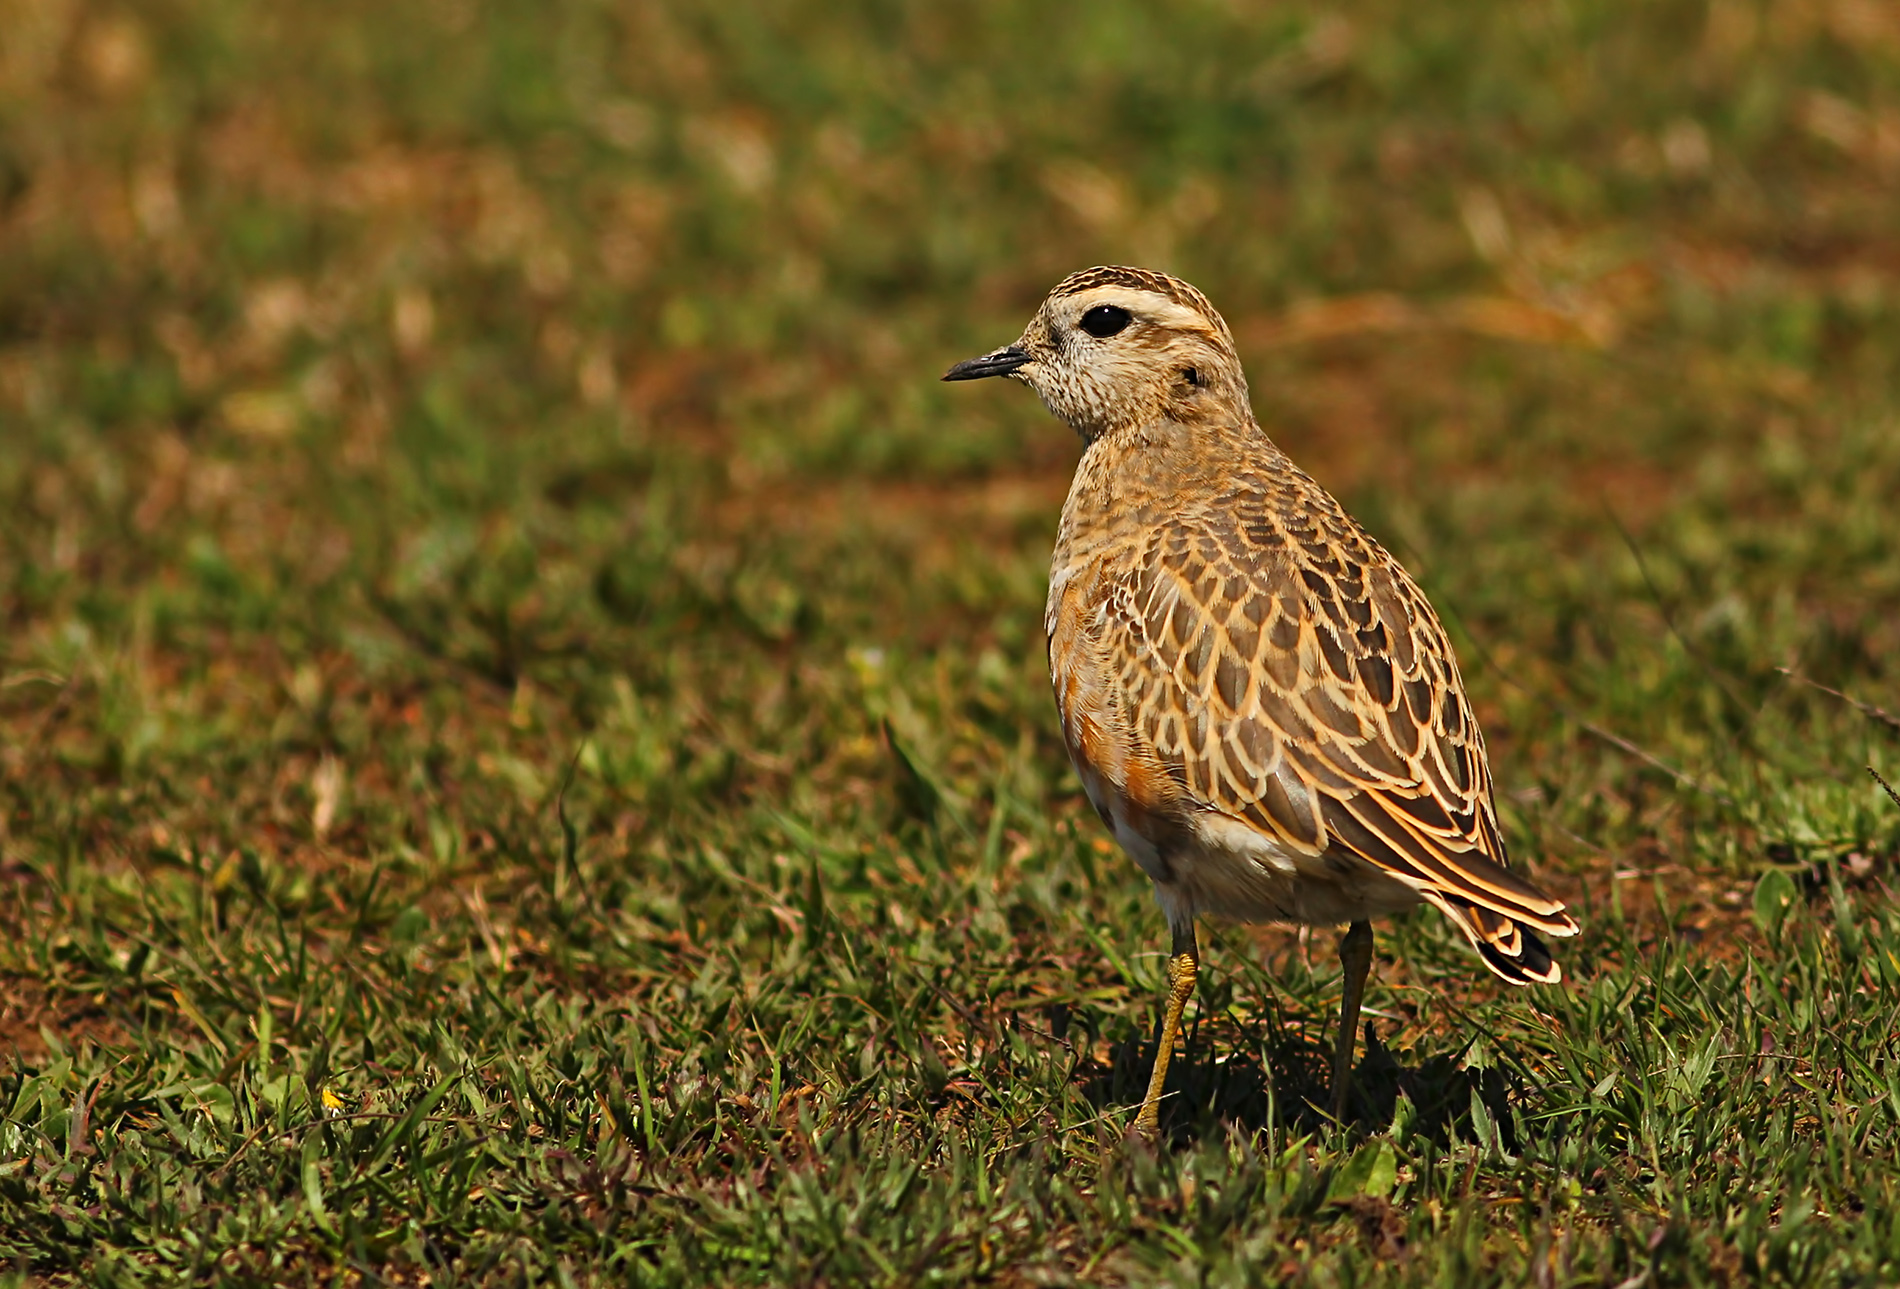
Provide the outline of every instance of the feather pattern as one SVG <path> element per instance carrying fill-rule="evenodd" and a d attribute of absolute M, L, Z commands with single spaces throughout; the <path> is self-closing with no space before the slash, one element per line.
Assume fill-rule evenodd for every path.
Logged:
<path fill-rule="evenodd" d="M 1298 468 L 1253 422 L 1235 360 L 1231 377 L 1241 399 L 1172 399 L 1164 388 L 1122 425 L 1092 404 L 1072 420 L 1089 440 L 1066 506 L 1054 557 L 1047 617 L 1052 677 L 1068 750 L 1097 809 L 1178 913 L 1220 912 L 1250 920 L 1352 921 L 1426 901 L 1444 912 L 1496 974 L 1515 982 L 1557 980 L 1562 972 L 1537 936 L 1576 933 L 1565 906 L 1509 865 L 1496 819 L 1486 753 L 1444 628 L 1412 577 L 1318 484 Z M 1212 369 L 1231 356 L 1231 334 L 1197 291 L 1156 287 L 1146 271 L 1095 270 L 1050 298 L 1109 299 L 1207 315 L 1197 339 Z M 1140 360 L 1168 364 L 1182 325 L 1129 339 L 1154 351 Z M 1037 387 L 1059 412 L 1065 392 Z"/>

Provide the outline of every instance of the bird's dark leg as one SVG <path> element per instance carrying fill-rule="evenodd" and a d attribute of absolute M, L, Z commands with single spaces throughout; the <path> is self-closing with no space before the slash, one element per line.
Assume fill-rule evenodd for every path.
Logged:
<path fill-rule="evenodd" d="M 1336 1042 L 1332 1087 L 1332 1110 L 1334 1119 L 1344 1123 L 1349 1100 L 1355 1040 L 1365 985 L 1373 957 L 1373 934 L 1369 922 L 1353 922 L 1341 940 L 1339 950 L 1343 976 L 1343 989 L 1340 1024 Z"/>
<path fill-rule="evenodd" d="M 1151 1140 L 1158 1134 L 1159 1105 L 1167 1071 L 1180 1030 L 1185 1004 L 1194 991 L 1198 970 L 1199 954 L 1194 924 L 1191 918 L 1184 925 L 1173 928 L 1172 952 L 1168 964 L 1169 987 L 1148 1091 L 1135 1121 L 1135 1130 Z"/>

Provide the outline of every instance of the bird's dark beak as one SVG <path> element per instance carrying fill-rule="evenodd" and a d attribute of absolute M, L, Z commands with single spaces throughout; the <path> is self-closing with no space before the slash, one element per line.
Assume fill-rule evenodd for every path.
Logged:
<path fill-rule="evenodd" d="M 954 364 L 941 379 L 945 381 L 959 381 L 1006 375 L 1013 373 L 1031 361 L 1031 355 L 1018 345 L 1010 345 L 984 355 Z"/>

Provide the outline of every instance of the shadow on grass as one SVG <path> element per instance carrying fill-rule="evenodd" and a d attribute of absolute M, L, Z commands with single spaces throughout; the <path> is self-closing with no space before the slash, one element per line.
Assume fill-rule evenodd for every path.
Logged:
<path fill-rule="evenodd" d="M 1232 1127 L 1255 1132 L 1274 1125 L 1294 1134 L 1321 1134 L 1329 1128 L 1331 1051 L 1293 1032 L 1251 1035 L 1251 1042 L 1235 1043 L 1203 1033 L 1188 1040 L 1169 1066 L 1160 1124 L 1169 1141 L 1177 1145 L 1217 1135 Z M 1401 1096 L 1411 1103 L 1409 1134 L 1443 1145 L 1482 1137 L 1473 1119 L 1473 1102 L 1483 1107 L 1508 1151 L 1518 1149 L 1510 1106 L 1524 1090 L 1521 1079 L 1499 1069 L 1461 1066 L 1465 1049 L 1432 1054 L 1412 1065 L 1403 1064 L 1379 1040 L 1368 1022 L 1354 1077 L 1350 1118 L 1355 1129 L 1377 1132 L 1393 1122 Z M 1095 1063 L 1080 1070 L 1084 1097 L 1105 1113 L 1123 1105 L 1133 1112 L 1145 1093 L 1155 1049 L 1153 1039 L 1116 1045 L 1107 1064 Z"/>

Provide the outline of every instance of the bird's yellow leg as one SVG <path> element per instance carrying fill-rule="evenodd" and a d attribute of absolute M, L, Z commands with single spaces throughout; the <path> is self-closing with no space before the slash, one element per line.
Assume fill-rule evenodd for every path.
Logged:
<path fill-rule="evenodd" d="M 1198 970 L 1198 949 L 1193 922 L 1189 921 L 1184 929 L 1175 928 L 1168 966 L 1169 988 L 1148 1091 L 1135 1121 L 1135 1130 L 1150 1140 L 1157 1135 L 1159 1106 L 1167 1071 L 1180 1030 L 1184 1006 L 1194 991 Z"/>
<path fill-rule="evenodd" d="M 1332 1086 L 1332 1111 L 1334 1119 L 1344 1122 L 1349 1101 L 1356 1035 L 1365 986 L 1373 956 L 1373 934 L 1369 922 L 1353 922 L 1341 940 L 1339 950 L 1343 976 L 1343 989 L 1340 1024 L 1336 1042 Z"/>

